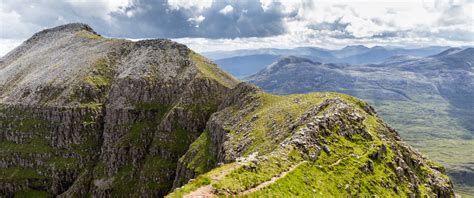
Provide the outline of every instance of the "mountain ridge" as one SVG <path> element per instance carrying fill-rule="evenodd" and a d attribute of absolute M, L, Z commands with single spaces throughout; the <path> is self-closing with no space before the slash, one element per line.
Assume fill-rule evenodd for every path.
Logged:
<path fill-rule="evenodd" d="M 299 47 L 291 49 L 277 49 L 267 48 L 251 50 L 220 51 L 212 52 L 204 52 L 203 54 L 207 57 L 215 61 L 226 71 L 242 79 L 256 73 L 271 63 L 270 61 L 276 61 L 278 57 L 287 56 L 294 56 L 306 58 L 316 62 L 344 64 L 378 64 L 388 60 L 390 57 L 403 55 L 421 57 L 429 56 L 440 53 L 449 47 L 437 46 L 409 49 L 411 48 L 401 48 L 386 46 L 387 47 L 377 46 L 370 48 L 360 45 L 356 46 L 347 46 L 341 49 L 332 50 L 315 47 Z M 272 57 L 270 58 L 266 58 L 264 62 L 254 57 L 256 57 Z M 240 72 L 245 71 L 243 74 Z"/>

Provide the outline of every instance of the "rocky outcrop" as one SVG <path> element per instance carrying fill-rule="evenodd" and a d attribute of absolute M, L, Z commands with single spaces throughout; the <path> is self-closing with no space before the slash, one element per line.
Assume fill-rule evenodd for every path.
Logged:
<path fill-rule="evenodd" d="M 69 24 L 40 32 L 0 60 L 0 193 L 5 196 L 40 195 L 66 197 L 105 197 L 128 196 L 163 197 L 175 188 L 177 193 L 190 188 L 185 184 L 191 180 L 203 185 L 225 181 L 214 188 L 216 194 L 238 194 L 242 192 L 264 193 L 265 188 L 251 189 L 276 175 L 288 174 L 306 167 L 310 173 L 319 174 L 313 168 L 328 165 L 334 157 L 354 155 L 349 162 L 338 162 L 333 164 L 355 165 L 367 175 L 353 180 L 359 182 L 357 189 L 364 189 L 367 182 L 372 182 L 371 171 L 384 177 L 384 185 L 372 184 L 375 190 L 400 184 L 398 192 L 402 194 L 452 196 L 452 189 L 449 179 L 444 176 L 442 170 L 410 148 L 399 143 L 398 134 L 377 118 L 374 111 L 364 103 L 344 95 L 323 93 L 285 97 L 269 95 L 255 87 L 238 81 L 220 70 L 214 64 L 182 45 L 168 40 L 160 39 L 133 42 L 125 40 L 103 38 L 85 24 Z M 220 173 L 209 181 L 200 180 L 210 173 Z M 232 171 L 240 171 L 244 180 L 235 180 L 236 173 Z M 351 194 L 371 194 L 354 190 Z M 309 166 L 306 161 L 318 164 Z M 388 174 L 381 175 L 380 168 Z M 381 191 L 391 195 L 393 191 Z"/>

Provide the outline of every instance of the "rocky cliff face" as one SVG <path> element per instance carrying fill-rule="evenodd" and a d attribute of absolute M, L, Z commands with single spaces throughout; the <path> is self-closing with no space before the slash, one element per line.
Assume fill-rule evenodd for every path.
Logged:
<path fill-rule="evenodd" d="M 337 94 L 318 94 L 284 97 L 272 96 L 244 83 L 239 83 L 232 77 L 223 72 L 214 64 L 180 44 L 167 40 L 149 40 L 134 42 L 124 40 L 103 38 L 85 24 L 69 24 L 39 32 L 0 60 L 0 193 L 8 197 L 19 195 L 72 197 L 89 195 L 101 197 L 128 196 L 163 196 L 178 187 L 174 195 L 204 192 L 195 189 L 212 186 L 212 194 L 273 193 L 281 192 L 257 187 L 290 169 L 296 171 L 302 169 L 316 175 L 328 170 L 337 179 L 338 170 L 344 170 L 357 163 L 359 168 L 354 173 L 354 179 L 342 176 L 339 181 L 323 180 L 328 185 L 351 185 L 345 194 L 375 194 L 384 187 L 391 187 L 384 194 L 400 194 L 453 196 L 451 184 L 441 168 L 400 142 L 397 133 L 377 118 L 372 109 L 358 100 Z M 295 181 L 316 187 L 319 181 L 307 181 L 302 178 L 287 177 Z M 287 193 L 299 192 L 282 188 Z M 332 163 L 338 157 L 342 161 Z M 220 173 L 215 177 L 208 174 Z"/>

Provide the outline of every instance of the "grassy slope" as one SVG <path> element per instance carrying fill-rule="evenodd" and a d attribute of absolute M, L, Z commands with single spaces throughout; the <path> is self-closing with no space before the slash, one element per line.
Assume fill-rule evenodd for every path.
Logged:
<path fill-rule="evenodd" d="M 207 77 L 215 80 L 226 87 L 233 88 L 238 82 L 235 78 L 221 70 L 217 65 L 211 62 L 204 57 L 196 53 L 191 51 L 189 55 L 189 58 L 194 62 L 201 74 Z"/>
<path fill-rule="evenodd" d="M 263 103 L 256 110 L 246 116 L 240 123 L 253 122 L 248 139 L 252 139 L 252 145 L 247 148 L 245 152 L 246 157 L 255 152 L 267 156 L 257 164 L 250 162 L 228 164 L 217 168 L 196 178 L 196 179 L 169 195 L 169 197 L 180 197 L 203 186 L 211 186 L 216 192 L 226 194 L 238 194 L 274 177 L 294 166 L 301 163 L 295 170 L 272 184 L 258 191 L 247 194 L 251 197 L 274 196 L 299 196 L 303 197 L 314 196 L 323 197 L 329 195 L 351 195 L 371 196 L 375 194 L 382 196 L 396 196 L 395 186 L 401 194 L 411 192 L 407 184 L 399 183 L 393 179 L 395 172 L 387 165 L 393 161 L 394 154 L 389 145 L 385 158 L 374 161 L 374 172 L 369 174 L 363 171 L 362 167 L 370 160 L 368 156 L 379 148 L 383 143 L 376 134 L 381 126 L 378 118 L 363 113 L 366 118 L 363 124 L 376 139 L 370 140 L 365 139 L 360 136 L 353 136 L 351 140 L 344 138 L 336 133 L 338 129 L 334 129 L 330 136 L 325 137 L 333 154 L 329 155 L 323 152 L 315 162 L 303 162 L 302 153 L 297 149 L 280 148 L 278 143 L 291 135 L 281 127 L 282 133 L 278 136 L 271 136 L 273 131 L 269 124 L 274 121 L 281 122 L 298 118 L 311 107 L 329 98 L 339 97 L 356 108 L 359 113 L 364 112 L 360 109 L 364 103 L 350 96 L 333 93 L 315 93 L 303 95 L 275 96 L 262 93 L 257 95 Z M 240 142 L 240 134 L 231 131 L 232 141 L 237 147 Z M 193 144 L 194 149 L 205 149 L 208 143 L 204 141 Z M 215 172 L 223 172 L 228 166 L 232 167 L 225 175 L 215 180 Z M 422 195 L 428 192 L 429 188 L 421 184 L 419 187 Z M 421 170 L 431 171 L 427 168 L 422 167 Z M 255 121 L 250 121 L 253 117 L 257 117 Z M 419 174 L 426 174 L 421 171 Z"/>

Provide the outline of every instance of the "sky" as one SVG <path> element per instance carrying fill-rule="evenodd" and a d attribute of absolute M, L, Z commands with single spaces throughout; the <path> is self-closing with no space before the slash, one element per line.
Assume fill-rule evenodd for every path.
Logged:
<path fill-rule="evenodd" d="M 455 46 L 474 45 L 474 0 L 334 0 L 330 1 L 314 0 L 62 0 L 0 0 L 0 57 L 40 30 L 72 22 L 81 22 L 89 24 L 96 32 L 107 37 L 129 38 L 135 40 L 149 38 L 168 38 L 185 44 L 199 52 L 219 50 L 249 49 L 256 48 L 291 48 L 305 46 L 310 46 L 334 49 L 348 45 L 385 46 L 420 47 L 436 45 Z"/>

